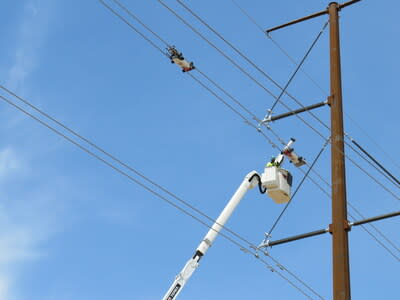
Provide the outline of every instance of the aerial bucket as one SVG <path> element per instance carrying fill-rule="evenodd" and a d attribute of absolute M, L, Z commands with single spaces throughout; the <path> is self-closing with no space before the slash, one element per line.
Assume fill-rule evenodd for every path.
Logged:
<path fill-rule="evenodd" d="M 264 171 L 261 178 L 263 187 L 267 189 L 268 195 L 277 203 L 287 203 L 290 199 L 291 195 L 292 177 L 289 171 L 275 166 L 267 166 Z"/>

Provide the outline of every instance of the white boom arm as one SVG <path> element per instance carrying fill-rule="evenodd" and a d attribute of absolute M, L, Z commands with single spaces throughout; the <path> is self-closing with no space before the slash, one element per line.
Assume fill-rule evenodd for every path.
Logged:
<path fill-rule="evenodd" d="M 198 266 L 200 260 L 211 246 L 218 234 L 230 217 L 235 209 L 249 189 L 251 189 L 257 185 L 259 176 L 253 176 L 259 174 L 255 171 L 252 171 L 247 175 L 218 218 L 197 248 L 194 255 L 186 264 L 180 273 L 177 275 L 175 280 L 168 291 L 163 298 L 163 300 L 174 300 L 178 295 Z"/>

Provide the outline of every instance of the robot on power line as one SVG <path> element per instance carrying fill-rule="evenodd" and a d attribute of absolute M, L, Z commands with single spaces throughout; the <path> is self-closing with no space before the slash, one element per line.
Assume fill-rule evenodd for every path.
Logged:
<path fill-rule="evenodd" d="M 181 52 L 178 51 L 175 47 L 176 46 L 172 46 L 167 48 L 168 54 L 171 61 L 171 63 L 175 63 L 176 64 L 180 67 L 182 68 L 182 72 L 187 72 L 192 70 L 195 69 L 193 62 L 189 62 L 186 60 L 184 58 Z"/>

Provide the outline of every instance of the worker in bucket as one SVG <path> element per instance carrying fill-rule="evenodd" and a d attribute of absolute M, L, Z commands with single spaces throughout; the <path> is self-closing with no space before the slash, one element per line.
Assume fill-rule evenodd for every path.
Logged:
<path fill-rule="evenodd" d="M 270 161 L 267 163 L 266 167 L 270 167 L 274 166 L 276 167 L 280 167 L 280 164 L 275 156 L 272 156 Z"/>

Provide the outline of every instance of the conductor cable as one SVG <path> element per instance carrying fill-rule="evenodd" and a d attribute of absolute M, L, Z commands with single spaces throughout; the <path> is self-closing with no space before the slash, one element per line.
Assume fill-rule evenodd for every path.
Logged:
<path fill-rule="evenodd" d="M 207 227 L 212 229 L 212 227 L 197 217 L 175 203 L 149 187 L 138 180 L 134 178 L 124 171 L 109 162 L 93 152 L 86 147 L 75 141 L 69 137 L 32 114 L 4 96 L 0 95 L 0 99 L 1 99 L 12 106 L 25 114 L 42 125 L 63 138 L 88 154 L 127 178 L 131 181 L 137 184 L 142 187 L 146 190 L 169 204 L 188 216 L 192 218 Z M 302 289 L 285 276 L 271 266 L 268 262 L 263 259 L 259 257 L 257 253 L 251 250 L 251 248 L 246 250 L 259 260 L 271 270 L 286 281 L 309 299 L 313 299 Z M 237 246 L 241 249 L 244 249 L 243 245 L 226 235 L 227 234 L 220 233 L 221 237 L 222 236 Z M 240 237 L 239 235 L 235 233 L 236 236 Z M 67 128 L 64 124 L 63 128 Z M 245 240 L 244 237 L 240 239 Z M 320 295 L 319 297 L 323 299 Z M 248 244 L 252 245 L 251 243 Z"/>
<path fill-rule="evenodd" d="M 328 196 L 330 195 L 328 194 L 313 180 L 309 177 L 313 182 L 315 184 L 325 193 L 326 193 L 327 197 Z M 368 175 L 368 173 L 358 165 L 356 163 L 356 167 L 357 166 Z M 124 22 L 127 23 L 129 23 L 124 19 L 122 18 L 124 17 L 118 16 L 123 19 Z M 261 132 L 264 137 L 268 139 L 268 138 L 265 134 Z M 127 24 L 131 27 L 133 26 L 131 24 Z M 249 125 L 251 123 L 247 121 L 246 121 Z M 162 50 L 158 48 L 161 52 L 162 52 Z M 163 53 L 164 55 L 166 54 L 164 53 Z M 326 124 L 325 126 L 327 127 Z M 304 120 L 303 122 L 305 122 Z"/>
<path fill-rule="evenodd" d="M 330 22 L 326 22 L 323 27 L 320 31 L 310 47 L 301 61 L 297 66 L 295 71 L 289 79 L 287 83 L 283 88 L 267 74 L 262 70 L 252 61 L 239 50 L 212 27 L 207 23 L 203 19 L 180 0 L 175 0 L 205 26 L 215 34 L 228 45 L 243 58 L 281 89 L 281 94 L 277 97 L 273 95 L 272 96 L 276 99 L 264 120 L 268 120 L 271 115 L 273 110 L 278 102 L 282 103 L 280 100 L 283 95 L 290 84 L 313 48 L 319 39 L 329 23 Z M 193 31 L 212 46 L 226 58 L 237 66 L 240 70 L 244 70 L 240 67 L 227 56 L 218 48 L 214 45 L 185 20 L 176 13 L 176 12 L 159 0 L 159 2 L 171 12 Z M 319 118 L 314 114 L 312 112 L 308 111 L 313 117 L 328 129 L 330 128 Z M 301 106 L 304 107 L 302 103 L 293 97 L 290 97 L 297 103 Z M 378 169 L 374 167 L 376 169 L 388 179 L 393 180 L 386 176 Z M 385 169 L 378 163 L 379 167 L 383 168 L 384 172 L 388 171 Z M 267 126 L 268 129 L 271 130 L 271 126 Z M 313 128 L 307 124 L 310 128 L 314 129 Z M 248 75 L 247 71 L 245 74 Z M 389 176 L 392 177 L 391 173 Z M 306 122 L 303 120 L 304 124 Z M 281 141 L 281 143 L 285 143 Z"/>
<path fill-rule="evenodd" d="M 169 56 L 165 53 L 156 45 L 139 31 L 131 24 L 127 21 L 119 14 L 104 2 L 103 0 L 99 0 L 102 4 L 117 16 L 129 26 L 144 38 L 156 48 L 166 56 Z M 353 163 L 382 187 L 398 199 L 399 199 L 395 194 L 390 191 L 383 185 L 357 164 L 352 160 L 350 159 Z M 162 1 L 158 0 L 158 1 L 166 7 L 185 23 L 187 25 L 205 39 L 200 33 L 199 33 L 189 24 L 178 15 L 170 8 L 163 3 Z M 297 115 L 296 115 L 300 120 L 309 127 L 315 132 L 323 138 L 325 139 L 323 135 L 317 130 L 310 125 L 304 119 Z M 220 51 L 223 55 L 229 59 L 231 59 L 225 55 L 225 54 L 206 39 L 211 45 Z M 281 102 L 286 108 L 290 110 L 290 108 L 282 102 Z M 134 15 L 131 12 L 130 15 Z M 150 28 L 147 25 L 146 28 Z M 134 19 L 138 19 L 137 17 Z M 266 137 L 264 133 L 264 137 Z M 151 32 L 153 32 L 152 29 Z M 322 122 L 321 119 L 320 122 Z M 232 62 L 235 64 L 233 61 Z"/>
<path fill-rule="evenodd" d="M 274 40 L 270 34 L 266 34 L 264 29 L 249 13 L 234 0 L 230 0 L 264 35 L 266 35 L 279 50 L 295 65 L 298 66 L 298 64 L 288 52 L 275 40 Z M 351 116 L 344 111 L 345 116 L 350 119 L 350 121 L 354 123 L 367 137 L 388 157 L 389 157 L 395 166 L 400 169 L 400 166 L 393 157 L 370 136 Z M 301 70 L 309 79 L 322 93 L 326 97 L 329 95 L 327 91 L 320 86 L 311 76 L 302 69 Z M 351 140 L 353 139 L 349 136 L 346 136 Z M 328 129 L 330 128 L 326 126 Z"/>

